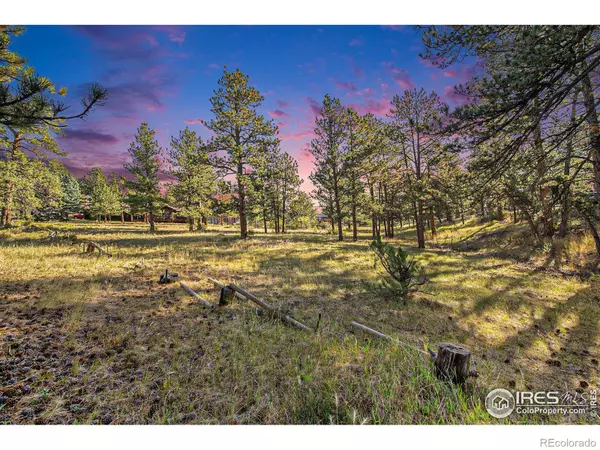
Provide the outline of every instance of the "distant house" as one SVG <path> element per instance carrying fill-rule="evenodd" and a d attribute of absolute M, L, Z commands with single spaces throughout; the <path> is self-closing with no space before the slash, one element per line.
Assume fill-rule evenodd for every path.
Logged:
<path fill-rule="evenodd" d="M 318 213 L 316 216 L 318 224 L 319 223 L 331 223 L 331 218 L 327 215 L 323 213 Z"/>
<path fill-rule="evenodd" d="M 224 225 L 222 224 L 232 225 L 238 223 L 239 223 L 239 218 L 236 218 L 228 216 L 212 216 L 207 219 L 208 224 L 219 225 Z"/>
<path fill-rule="evenodd" d="M 162 209 L 162 213 L 154 218 L 156 222 L 166 222 L 183 223 L 187 223 L 187 218 L 181 214 L 182 209 L 168 205 L 165 205 Z"/>

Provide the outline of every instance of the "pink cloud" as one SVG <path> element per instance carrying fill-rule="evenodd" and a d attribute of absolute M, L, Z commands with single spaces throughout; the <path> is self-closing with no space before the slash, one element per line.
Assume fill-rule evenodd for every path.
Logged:
<path fill-rule="evenodd" d="M 443 74 L 445 78 L 450 78 L 455 79 L 459 82 L 465 82 L 471 79 L 475 74 L 475 68 L 462 66 L 463 67 L 459 67 L 449 68 L 444 71 Z"/>
<path fill-rule="evenodd" d="M 310 130 L 306 131 L 297 133 L 291 133 L 280 136 L 282 140 L 299 140 L 307 137 L 311 137 L 311 138 L 315 137 L 314 131 Z"/>
<path fill-rule="evenodd" d="M 272 111 L 268 111 L 268 113 L 271 117 L 275 118 L 279 118 L 288 117 L 289 115 L 283 111 L 278 109 L 276 109 Z"/>
<path fill-rule="evenodd" d="M 298 64 L 298 67 L 305 73 L 312 74 L 316 72 L 316 69 L 312 63 L 308 62 L 303 64 Z"/>
<path fill-rule="evenodd" d="M 147 110 L 152 112 L 163 111 L 165 110 L 165 106 L 162 104 L 145 104 L 144 106 Z"/>
<path fill-rule="evenodd" d="M 442 99 L 447 102 L 463 105 L 471 103 L 472 99 L 464 95 L 457 93 L 453 86 L 446 86 L 444 90 L 444 94 L 442 95 Z"/>
<path fill-rule="evenodd" d="M 350 104 L 349 106 L 354 109 L 360 114 L 363 115 L 368 113 L 373 114 L 379 116 L 384 116 L 389 112 L 391 104 L 389 100 L 385 99 L 367 99 L 366 102 L 358 104 Z"/>
<path fill-rule="evenodd" d="M 166 33 L 170 41 L 178 43 L 184 43 L 186 38 L 186 33 L 181 26 L 174 26 L 168 25 L 164 26 L 156 26 L 155 29 L 162 32 Z"/>
<path fill-rule="evenodd" d="M 332 77 L 333 78 L 329 78 L 329 81 L 333 82 L 337 88 L 352 91 L 356 91 L 357 89 L 356 85 L 352 82 L 344 82 L 336 79 Z"/>
<path fill-rule="evenodd" d="M 394 62 L 390 61 L 385 61 L 380 64 L 385 68 L 387 73 L 390 74 L 395 81 L 401 88 L 405 90 L 414 88 L 415 86 L 406 69 L 396 67 Z"/>
<path fill-rule="evenodd" d="M 311 112 L 315 115 L 319 115 L 321 107 L 319 103 L 315 100 L 310 97 L 305 97 L 305 99 Z"/>
<path fill-rule="evenodd" d="M 347 60 L 351 70 L 354 75 L 359 78 L 365 78 L 366 74 L 364 70 L 356 64 L 354 59 L 353 57 L 345 55 L 341 57 Z"/>
<path fill-rule="evenodd" d="M 363 39 L 361 38 L 354 38 L 356 39 L 352 39 L 348 44 L 350 46 L 358 46 L 363 45 Z"/>
<path fill-rule="evenodd" d="M 381 25 L 381 28 L 385 29 L 389 29 L 395 31 L 404 31 L 402 30 L 406 27 L 403 25 Z"/>
<path fill-rule="evenodd" d="M 389 85 L 385 83 L 382 83 L 381 86 L 382 90 L 384 90 L 384 91 L 388 89 L 389 87 Z"/>
<path fill-rule="evenodd" d="M 197 124 L 198 125 L 203 125 L 204 123 L 203 119 L 199 118 L 195 119 L 187 119 L 183 122 L 189 125 Z"/>
<path fill-rule="evenodd" d="M 277 100 L 276 103 L 280 108 L 287 108 L 285 107 L 289 106 L 289 102 L 281 100 Z"/>

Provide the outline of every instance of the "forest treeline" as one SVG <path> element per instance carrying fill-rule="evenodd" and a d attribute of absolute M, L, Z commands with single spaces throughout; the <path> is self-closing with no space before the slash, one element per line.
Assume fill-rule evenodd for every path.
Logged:
<path fill-rule="evenodd" d="M 421 29 L 424 48 L 421 58 L 442 71 L 456 65 L 472 67 L 473 78 L 453 89 L 460 105 L 452 110 L 437 93 L 414 88 L 395 94 L 384 117 L 360 114 L 329 94 L 324 97 L 314 121 L 314 135 L 309 148 L 315 164 L 310 179 L 315 187 L 310 196 L 302 191 L 297 161 L 283 150 L 276 125 L 259 113 L 263 97 L 241 70 L 224 70 L 210 103 L 213 117 L 203 123 L 213 136 L 206 140 L 187 128 L 172 138 L 169 147 L 162 150 L 148 124 L 142 123 L 129 149 L 132 162 L 125 165 L 130 177 L 122 178 L 94 169 L 82 180 L 76 180 L 50 156 L 61 154 L 53 138 L 70 119 L 84 116 L 101 104 L 107 93 L 101 86 L 93 84 L 78 114 L 65 116 L 65 106 L 53 98 L 62 93 L 27 67 L 23 58 L 9 51 L 10 38 L 22 31 L 17 27 L 2 27 L 0 45 L 0 117 L 3 151 L 0 169 L 0 202 L 3 224 L 9 224 L 13 215 L 53 208 L 73 208 L 78 189 L 87 197 L 91 216 L 120 214 L 124 211 L 147 215 L 153 230 L 155 216 L 165 204 L 179 207 L 192 227 L 214 214 L 233 214 L 239 219 L 241 238 L 247 238 L 249 221 L 260 222 L 264 229 L 283 233 L 292 221 L 296 227 L 315 225 L 314 201 L 329 220 L 331 229 L 341 241 L 348 234 L 356 241 L 360 225 L 369 224 L 373 235 L 393 236 L 398 226 L 415 226 L 418 248 L 426 247 L 426 235 L 435 236 L 438 224 L 463 221 L 474 214 L 482 220 L 502 219 L 507 214 L 515 221 L 525 221 L 536 244 L 549 246 L 553 253 L 570 234 L 584 230 L 591 233 L 600 256 L 600 129 L 598 121 L 600 39 L 598 26 L 435 26 Z M 161 173 L 173 182 L 161 183 Z"/>

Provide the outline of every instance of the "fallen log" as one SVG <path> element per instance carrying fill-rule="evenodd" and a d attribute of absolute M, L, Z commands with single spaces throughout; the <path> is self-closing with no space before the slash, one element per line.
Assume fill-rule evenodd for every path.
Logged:
<path fill-rule="evenodd" d="M 312 329 L 288 315 L 286 315 L 277 310 L 272 306 L 266 303 L 247 291 L 241 288 L 234 284 L 230 284 L 229 288 L 242 295 L 246 298 L 252 301 L 268 311 L 280 319 L 297 327 L 310 332 L 314 332 L 314 330 Z"/>
<path fill-rule="evenodd" d="M 384 339 L 391 340 L 392 340 L 392 337 L 361 324 L 354 321 L 352 321 L 350 325 L 363 331 L 367 333 Z"/>
<path fill-rule="evenodd" d="M 213 305 L 194 291 L 188 286 L 182 282 L 180 280 L 180 286 L 193 297 L 197 299 L 200 303 L 207 307 L 214 308 L 214 305 Z"/>
<path fill-rule="evenodd" d="M 87 253 L 93 253 L 95 249 L 96 251 L 97 249 L 100 254 L 108 255 L 107 256 L 111 257 L 112 255 L 106 251 L 96 243 L 91 241 L 90 240 L 87 244 L 87 249 L 84 251 Z"/>
<path fill-rule="evenodd" d="M 390 336 L 353 321 L 350 325 L 365 332 L 383 339 L 395 341 L 407 347 L 418 351 L 434 359 L 435 371 L 437 377 L 443 380 L 449 380 L 457 384 L 463 384 L 468 377 L 477 377 L 478 373 L 474 370 L 469 370 L 471 355 L 470 351 L 460 346 L 449 343 L 443 343 L 439 344 L 438 354 L 430 350 L 426 352 L 418 348 L 393 338 Z"/>

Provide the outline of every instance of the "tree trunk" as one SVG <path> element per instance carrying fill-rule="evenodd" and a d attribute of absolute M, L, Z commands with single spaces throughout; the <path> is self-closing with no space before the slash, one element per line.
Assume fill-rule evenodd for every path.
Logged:
<path fill-rule="evenodd" d="M 357 209 L 356 204 L 357 203 L 353 202 L 352 209 L 352 223 L 353 241 L 357 241 Z"/>
<path fill-rule="evenodd" d="M 196 227 L 197 231 L 202 231 L 204 230 L 202 220 L 203 219 L 199 217 L 196 221 Z"/>
<path fill-rule="evenodd" d="M 237 179 L 238 187 L 239 205 L 240 227 L 240 237 L 243 239 L 247 239 L 248 235 L 247 225 L 247 221 L 245 205 L 245 187 L 242 180 L 243 172 L 243 166 L 240 162 L 237 167 Z"/>
<path fill-rule="evenodd" d="M 513 223 L 517 224 L 516 223 L 518 222 L 517 213 L 517 209 L 515 205 L 513 203 Z"/>
<path fill-rule="evenodd" d="M 285 220 L 286 208 L 286 204 L 285 193 L 282 200 L 282 212 L 281 219 L 282 223 L 281 232 L 284 233 L 285 233 Z"/>
<path fill-rule="evenodd" d="M 423 216 L 423 202 L 419 199 L 415 207 L 415 217 L 416 227 L 418 246 L 419 249 L 425 249 L 425 234 Z"/>
<path fill-rule="evenodd" d="M 121 214 L 121 223 L 124 223 L 125 222 L 124 211 L 122 211 Z"/>
<path fill-rule="evenodd" d="M 188 231 L 192 232 L 193 230 L 194 232 L 194 219 L 191 215 L 189 218 L 188 216 Z"/>
<path fill-rule="evenodd" d="M 371 217 L 372 225 L 372 236 L 376 238 L 377 232 L 377 219 L 375 211 L 375 203 L 374 188 L 372 184 L 370 184 L 369 187 L 369 191 L 371 200 L 371 204 L 373 209 Z"/>
<path fill-rule="evenodd" d="M 559 238 L 563 239 L 567 236 L 570 214 L 570 210 L 571 206 L 570 201 L 571 193 L 570 184 L 565 187 L 563 194 L 561 217 L 558 234 Z M 563 173 L 568 184 L 569 182 L 570 171 L 573 143 L 572 136 L 567 140 L 566 148 L 566 152 Z M 578 92 L 576 91 L 574 95 L 571 112 L 570 122 L 573 127 L 575 126 L 576 118 L 576 107 Z"/>
<path fill-rule="evenodd" d="M 14 187 L 14 183 L 8 182 L 7 185 L 7 189 L 4 197 L 5 205 L 2 212 L 2 225 L 7 226 L 11 224 L 12 220 L 12 205 L 14 198 L 15 191 Z"/>
<path fill-rule="evenodd" d="M 6 190 L 4 198 L 5 206 L 2 213 L 2 224 L 7 226 L 11 224 L 12 220 L 12 209 L 16 187 L 14 183 L 8 180 L 7 183 Z M 22 135 L 21 131 L 17 131 L 14 136 L 12 147 L 12 152 L 13 156 L 18 150 L 19 152 Z"/>
<path fill-rule="evenodd" d="M 591 232 L 594 239 L 595 244 L 597 253 L 600 257 L 600 236 L 596 227 L 594 223 L 590 217 L 586 215 L 583 216 L 589 227 Z"/>
<path fill-rule="evenodd" d="M 336 213 L 336 218 L 338 230 L 338 241 L 343 241 L 342 216 L 341 212 L 341 208 L 339 196 L 337 192 L 337 186 L 336 188 L 336 197 L 335 201 Z"/>
<path fill-rule="evenodd" d="M 384 215 L 383 219 L 384 231 L 384 235 L 385 237 L 389 237 L 388 223 L 386 219 L 385 214 Z"/>
<path fill-rule="evenodd" d="M 148 214 L 148 219 L 150 226 L 150 231 L 153 232 L 155 231 L 155 219 L 153 211 Z"/>
<path fill-rule="evenodd" d="M 537 170 L 538 182 L 540 183 L 539 192 L 539 199 L 541 204 L 542 212 L 541 222 L 542 228 L 542 236 L 552 238 L 554 232 L 554 228 L 552 210 L 552 203 L 549 198 L 550 192 L 550 187 L 546 179 L 547 171 L 546 157 L 544 151 L 541 133 L 541 128 L 539 125 L 534 129 L 533 136 L 534 144 L 538 158 Z"/>
<path fill-rule="evenodd" d="M 435 238 L 437 234 L 437 230 L 436 229 L 434 212 L 432 207 L 430 207 L 430 226 L 432 237 L 433 238 Z"/>
<path fill-rule="evenodd" d="M 594 182 L 599 211 L 600 214 L 600 128 L 599 124 L 595 98 L 589 74 L 582 79 L 582 88 L 584 103 L 586 111 L 586 120 L 589 126 L 589 134 L 590 146 L 592 150 L 592 161 L 594 172 Z"/>
<path fill-rule="evenodd" d="M 263 219 L 264 231 L 266 235 L 268 233 L 267 220 L 266 213 L 263 209 Z"/>

